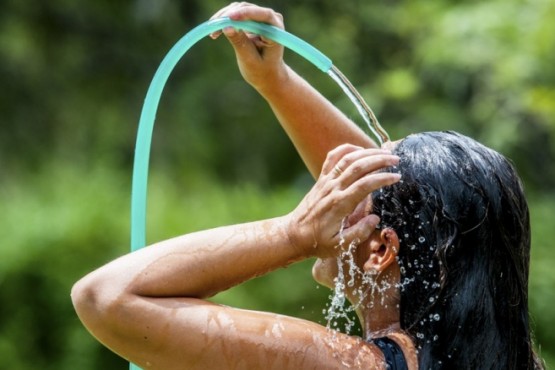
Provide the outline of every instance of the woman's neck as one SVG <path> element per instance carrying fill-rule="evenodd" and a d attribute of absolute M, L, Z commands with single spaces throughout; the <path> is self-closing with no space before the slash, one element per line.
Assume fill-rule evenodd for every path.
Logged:
<path fill-rule="evenodd" d="M 357 312 L 363 331 L 363 338 L 368 339 L 382 337 L 392 332 L 401 332 L 400 321 L 399 296 L 398 285 L 392 284 L 390 280 L 396 281 L 394 274 L 386 274 L 389 276 L 382 276 L 381 279 L 387 279 L 389 288 L 384 291 L 369 293 L 364 303 L 359 306 Z"/>
<path fill-rule="evenodd" d="M 385 306 L 386 307 L 375 307 L 368 309 L 364 309 L 360 310 L 359 315 L 363 331 L 363 338 L 368 339 L 376 338 L 386 336 L 390 333 L 401 331 L 399 311 L 397 307 L 394 308 Z"/>

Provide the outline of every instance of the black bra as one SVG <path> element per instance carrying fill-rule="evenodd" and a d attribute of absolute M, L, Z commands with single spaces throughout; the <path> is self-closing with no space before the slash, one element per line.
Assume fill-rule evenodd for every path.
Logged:
<path fill-rule="evenodd" d="M 380 338 L 372 339 L 370 342 L 375 344 L 383 353 L 385 358 L 386 364 L 386 369 L 391 370 L 408 370 L 408 367 L 402 351 L 396 342 L 391 339 L 387 337 L 382 337 Z"/>

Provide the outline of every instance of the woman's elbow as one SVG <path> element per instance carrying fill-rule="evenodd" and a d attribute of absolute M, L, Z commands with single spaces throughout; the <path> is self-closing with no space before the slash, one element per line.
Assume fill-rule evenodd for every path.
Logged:
<path fill-rule="evenodd" d="M 111 284 L 103 279 L 98 277 L 93 273 L 86 276 L 74 284 L 71 291 L 71 299 L 75 310 L 79 318 L 85 327 L 95 336 L 106 329 L 112 323 L 117 322 L 118 311 L 118 307 L 124 295 L 122 291 L 118 291 L 117 284 Z"/>
<path fill-rule="evenodd" d="M 97 289 L 87 282 L 87 276 L 78 281 L 74 284 L 71 290 L 71 299 L 75 310 L 79 318 L 85 323 L 85 319 L 91 315 L 95 311 L 98 304 L 97 300 L 98 294 Z"/>

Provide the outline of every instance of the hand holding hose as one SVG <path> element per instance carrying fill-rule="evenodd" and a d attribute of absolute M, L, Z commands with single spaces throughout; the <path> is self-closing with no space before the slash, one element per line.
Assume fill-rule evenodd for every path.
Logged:
<path fill-rule="evenodd" d="M 258 35 L 241 31 L 229 27 L 221 31 L 212 33 L 211 38 L 216 39 L 223 33 L 229 40 L 235 51 L 240 71 L 245 80 L 255 88 L 260 91 L 280 83 L 282 79 L 287 77 L 287 69 L 283 60 L 284 49 L 282 45 Z M 254 21 L 269 24 L 284 30 L 282 15 L 269 8 L 260 7 L 252 4 L 242 2 L 240 3 L 233 3 L 222 9 L 212 16 L 211 19 L 227 17 L 235 21 Z"/>

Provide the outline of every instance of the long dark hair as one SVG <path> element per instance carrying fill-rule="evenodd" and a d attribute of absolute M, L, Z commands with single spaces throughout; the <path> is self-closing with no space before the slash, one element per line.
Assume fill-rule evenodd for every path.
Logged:
<path fill-rule="evenodd" d="M 528 304 L 528 281 L 530 246 L 529 213 L 521 183 L 511 163 L 500 154 L 463 135 L 452 132 L 430 132 L 407 136 L 393 152 L 401 157 L 398 170 L 402 175 L 402 181 L 373 194 L 374 212 L 381 217 L 381 226 L 395 229 L 401 241 L 398 259 L 401 271 L 401 327 L 414 338 L 418 351 L 420 369 L 543 369 L 533 350 L 529 325 Z"/>

